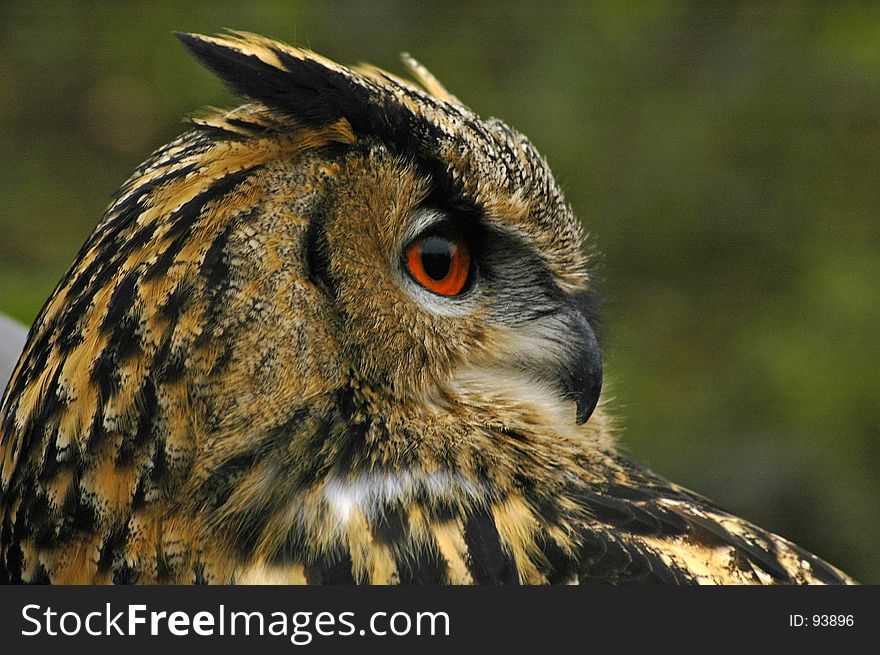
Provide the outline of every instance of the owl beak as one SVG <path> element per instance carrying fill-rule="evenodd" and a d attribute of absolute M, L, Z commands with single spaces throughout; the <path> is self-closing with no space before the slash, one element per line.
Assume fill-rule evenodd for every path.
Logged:
<path fill-rule="evenodd" d="M 576 345 L 563 369 L 561 377 L 562 387 L 566 397 L 576 402 L 577 409 L 576 418 L 578 424 L 584 424 L 593 413 L 600 397 L 602 385 L 602 363 L 599 345 L 592 328 L 584 316 L 577 311 Z"/>

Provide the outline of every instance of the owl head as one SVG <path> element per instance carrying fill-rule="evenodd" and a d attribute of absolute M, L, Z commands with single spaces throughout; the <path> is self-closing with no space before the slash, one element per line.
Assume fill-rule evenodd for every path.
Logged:
<path fill-rule="evenodd" d="M 470 401 L 507 394 L 527 407 L 532 399 L 561 406 L 568 422 L 584 423 L 595 409 L 601 385 L 601 362 L 593 327 L 594 306 L 580 226 L 554 180 L 548 166 L 527 139 L 496 119 L 482 120 L 449 94 L 425 69 L 409 58 L 405 59 L 423 89 L 371 67 L 345 68 L 312 53 L 246 34 L 223 37 L 180 35 L 181 40 L 207 67 L 256 104 L 202 122 L 240 144 L 254 138 L 293 142 L 292 153 L 254 165 L 273 188 L 247 211 L 272 214 L 275 221 L 301 225 L 303 234 L 279 256 L 279 265 L 300 271 L 299 284 L 313 288 L 314 301 L 289 306 L 290 317 L 304 321 L 303 312 L 315 314 L 309 320 L 325 325 L 324 345 L 310 340 L 276 345 L 296 347 L 308 359 L 319 349 L 329 366 L 375 394 L 396 403 L 452 403 L 463 390 Z M 270 244 L 264 243 L 247 253 L 264 273 Z M 278 238 L 278 223 L 256 240 Z"/>

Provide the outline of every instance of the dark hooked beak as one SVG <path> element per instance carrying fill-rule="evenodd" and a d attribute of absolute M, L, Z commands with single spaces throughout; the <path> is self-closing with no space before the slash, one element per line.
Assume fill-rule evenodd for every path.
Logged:
<path fill-rule="evenodd" d="M 575 323 L 573 331 L 573 349 L 562 368 L 560 375 L 561 386 L 567 398 L 575 401 L 577 406 L 577 424 L 584 424 L 592 414 L 598 402 L 602 386 L 602 363 L 599 345 L 593 330 L 586 318 L 579 310 L 575 309 L 572 313 Z"/>

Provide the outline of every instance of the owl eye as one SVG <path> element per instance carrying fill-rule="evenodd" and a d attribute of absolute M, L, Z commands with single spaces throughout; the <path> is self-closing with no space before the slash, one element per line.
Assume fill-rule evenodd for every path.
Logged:
<path fill-rule="evenodd" d="M 423 236 L 415 240 L 406 248 L 405 255 L 406 266 L 414 279 L 431 292 L 448 297 L 458 296 L 465 288 L 471 275 L 471 260 L 470 251 L 466 242 L 462 237 L 451 230 L 444 230 Z"/>

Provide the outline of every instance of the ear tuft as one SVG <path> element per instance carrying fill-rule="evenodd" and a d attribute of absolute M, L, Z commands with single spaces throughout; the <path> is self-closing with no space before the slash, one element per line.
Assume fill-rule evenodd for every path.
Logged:
<path fill-rule="evenodd" d="M 409 59 L 405 60 L 425 89 L 374 67 L 347 68 L 308 50 L 294 47 L 260 36 L 244 32 L 231 32 L 219 37 L 177 32 L 177 37 L 200 62 L 224 81 L 236 92 L 307 125 L 324 126 L 345 118 L 356 135 L 376 137 L 401 152 L 428 159 L 437 159 L 440 147 L 447 145 L 451 136 L 465 129 L 464 113 L 470 122 L 476 118 L 453 97 L 422 67 Z"/>
<path fill-rule="evenodd" d="M 222 36 L 208 36 L 186 33 L 175 34 L 188 50 L 205 66 L 239 93 L 274 108 L 279 109 L 308 124 L 326 124 L 345 117 L 354 123 L 358 117 L 349 115 L 363 113 L 373 100 L 369 89 L 359 81 L 351 71 L 311 52 L 245 32 L 238 32 Z"/>

